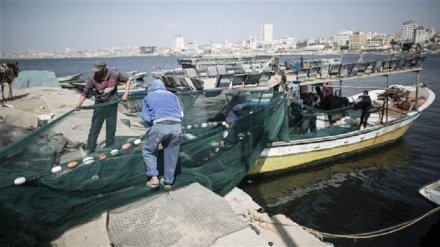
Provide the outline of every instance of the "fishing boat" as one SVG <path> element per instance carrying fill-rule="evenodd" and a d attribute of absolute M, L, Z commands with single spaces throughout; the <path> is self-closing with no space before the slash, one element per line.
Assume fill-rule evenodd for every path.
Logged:
<path fill-rule="evenodd" d="M 68 75 L 70 76 L 57 77 L 57 79 L 60 83 L 65 82 L 75 81 L 79 79 L 82 74 L 80 73 L 76 73 L 78 74 Z"/>
<path fill-rule="evenodd" d="M 272 58 L 272 56 L 266 55 L 242 56 L 203 56 L 195 57 L 179 58 L 178 63 L 183 69 L 188 68 L 192 68 L 196 69 L 206 67 L 222 65 L 225 66 L 237 66 L 257 64 L 263 64 Z"/>
<path fill-rule="evenodd" d="M 137 80 L 142 80 L 147 73 L 148 72 L 140 72 L 138 73 L 134 73 L 133 78 Z"/>
<path fill-rule="evenodd" d="M 253 175 L 284 171 L 288 169 L 323 163 L 376 148 L 395 141 L 402 137 L 422 111 L 429 107 L 435 98 L 435 93 L 419 81 L 419 74 L 422 70 L 421 64 L 424 60 L 425 56 L 419 56 L 412 58 L 402 58 L 390 61 L 377 61 L 367 62 L 370 71 L 366 72 L 363 65 L 362 70 L 353 75 L 353 68 L 361 68 L 362 61 L 348 66 L 340 65 L 338 73 L 332 77 L 304 79 L 291 86 L 298 97 L 311 86 L 315 88 L 322 102 L 326 101 L 321 92 L 330 89 L 337 89 L 338 94 L 332 95 L 334 101 L 329 104 L 345 102 L 337 108 L 330 107 L 325 110 L 311 108 L 299 102 L 297 97 L 291 96 L 289 123 L 290 127 L 288 140 L 270 142 L 250 169 L 248 174 Z M 356 94 L 349 97 L 342 97 L 341 93 L 344 88 L 361 91 L 368 90 L 373 103 L 373 108 L 369 111 L 370 115 L 367 127 L 359 126 L 359 111 L 353 110 L 352 106 L 360 94 Z M 416 75 L 415 84 L 406 86 L 398 85 L 390 85 L 389 80 L 391 75 L 414 72 Z M 387 79 L 382 85 L 349 87 L 342 84 L 355 80 L 371 78 L 379 76 Z M 380 69 L 375 69 L 377 64 L 381 65 Z M 342 71 L 344 67 L 351 70 Z M 332 85 L 331 81 L 338 85 Z M 336 98 L 340 102 L 335 102 Z"/>
<path fill-rule="evenodd" d="M 425 198 L 435 204 L 440 206 L 440 180 L 437 180 L 435 181 L 423 186 L 419 189 L 419 193 Z"/>
<path fill-rule="evenodd" d="M 412 56 L 371 61 L 362 61 L 346 64 L 341 63 L 329 67 L 325 64 L 317 69 L 315 74 L 310 77 L 310 68 L 304 68 L 306 76 L 301 77 L 289 70 L 284 71 L 287 83 L 284 87 L 286 99 L 283 105 L 287 110 L 276 119 L 263 121 L 274 121 L 273 126 L 267 126 L 265 131 L 275 136 L 259 143 L 265 145 L 246 174 L 250 176 L 282 172 L 286 170 L 316 165 L 379 148 L 396 141 L 402 137 L 425 108 L 429 107 L 435 99 L 435 93 L 424 84 L 419 82 L 419 76 L 422 71 L 422 64 L 426 56 Z M 227 105 L 209 120 L 205 119 L 203 123 L 225 121 L 229 111 L 237 104 L 248 104 L 249 96 L 260 90 L 267 90 L 269 97 L 275 97 L 273 91 L 273 80 L 262 87 L 258 85 L 251 87 L 244 86 L 233 88 L 229 86 L 219 87 L 218 82 L 222 83 L 222 74 L 214 78 L 205 79 L 205 84 L 212 85 L 212 80 L 218 80 L 213 88 L 228 90 L 226 94 L 232 97 L 245 98 L 237 101 L 226 99 Z M 249 109 L 240 111 L 241 127 L 234 123 L 226 123 L 229 138 L 242 140 L 246 136 L 252 136 L 253 124 L 259 125 L 261 120 L 248 121 L 249 113 L 264 107 L 258 97 L 251 100 L 259 103 Z M 372 101 L 372 107 L 368 111 L 370 117 L 365 125 L 360 124 L 361 111 L 355 108 L 359 98 L 366 89 Z M 415 80 L 409 85 L 392 84 L 389 79 L 395 75 L 411 75 L 415 75 Z M 305 103 L 306 95 L 311 92 L 319 101 L 319 108 L 311 107 Z M 219 146 L 221 151 L 222 146 L 229 142 L 223 139 L 222 144 L 213 144 Z M 187 129 L 196 139 L 200 134 Z M 342 94 L 343 91 L 355 91 L 349 95 Z M 194 123 L 189 123 L 187 127 L 194 128 Z M 209 93 L 203 89 L 201 93 Z M 193 115 L 186 112 L 185 116 Z M 180 78 L 185 78 L 183 72 Z M 225 84 L 230 85 L 230 79 Z M 272 118 L 267 115 L 264 119 Z M 266 98 L 267 102 L 273 100 Z M 184 93 L 181 97 L 188 96 Z"/>

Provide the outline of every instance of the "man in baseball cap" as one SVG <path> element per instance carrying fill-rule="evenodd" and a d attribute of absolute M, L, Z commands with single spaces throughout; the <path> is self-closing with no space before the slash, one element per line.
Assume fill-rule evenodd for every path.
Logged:
<path fill-rule="evenodd" d="M 94 65 L 94 67 L 92 69 L 93 72 L 98 72 L 105 68 L 106 68 L 106 63 L 102 61 L 97 61 Z"/>
<path fill-rule="evenodd" d="M 94 95 L 95 105 L 107 103 L 107 106 L 99 107 L 94 108 L 91 125 L 87 142 L 87 153 L 94 153 L 97 146 L 97 140 L 104 122 L 106 122 L 106 137 L 105 144 L 107 148 L 115 143 L 115 137 L 117 121 L 118 98 L 117 91 L 118 91 L 117 87 L 119 83 L 126 83 L 125 94 L 121 97 L 123 102 L 128 100 L 131 79 L 117 70 L 110 70 L 106 68 L 106 63 L 102 61 L 97 61 L 93 66 L 91 75 L 87 79 L 85 87 L 75 108 L 75 110 L 80 110 L 84 101 Z"/>

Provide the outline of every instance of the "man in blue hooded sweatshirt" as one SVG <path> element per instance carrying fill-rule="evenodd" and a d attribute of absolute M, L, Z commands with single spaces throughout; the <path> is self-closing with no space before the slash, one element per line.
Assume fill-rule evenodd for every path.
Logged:
<path fill-rule="evenodd" d="M 146 174 L 150 179 L 146 185 L 152 188 L 157 187 L 159 183 L 168 189 L 174 182 L 174 175 L 177 163 L 180 148 L 182 131 L 181 126 L 183 115 L 180 103 L 176 95 L 166 90 L 162 81 L 158 80 L 154 80 L 151 86 L 151 91 L 143 98 L 142 109 L 142 118 L 150 128 L 148 129 L 142 151 L 144 160 L 146 165 Z M 157 156 L 159 144 L 162 144 L 164 151 L 164 177 L 158 180 L 159 173 L 157 169 Z"/>

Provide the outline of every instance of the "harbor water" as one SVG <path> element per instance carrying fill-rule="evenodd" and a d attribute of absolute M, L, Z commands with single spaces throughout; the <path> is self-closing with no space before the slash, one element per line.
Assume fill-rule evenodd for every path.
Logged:
<path fill-rule="evenodd" d="M 247 192 L 269 215 L 284 214 L 300 225 L 323 232 L 344 235 L 372 232 L 388 228 L 419 217 L 436 207 L 418 194 L 418 188 L 440 178 L 440 103 L 438 99 L 420 115 L 402 139 L 397 142 L 363 154 L 311 168 L 295 170 L 272 176 L 260 178 L 246 178 L 237 186 Z M 330 238 L 323 240 L 339 246 L 440 246 L 440 216 L 437 212 L 404 229 L 387 235 L 366 239 L 352 239 Z M 89 74 L 94 62 L 101 58 L 67 58 L 63 59 L 17 59 L 21 71 L 28 70 L 44 70 L 53 71 L 57 77 L 82 73 L 82 81 Z M 121 71 L 153 72 L 156 66 L 171 69 L 178 68 L 177 57 L 123 57 L 121 58 L 102 58 L 110 68 L 115 68 Z M 440 98 L 440 55 L 427 55 L 419 81 L 428 85 Z M 390 84 L 410 84 L 415 82 L 415 73 L 398 75 L 390 77 Z M 344 55 L 341 62 L 345 63 L 357 61 L 359 57 L 354 55 Z M 369 85 L 372 81 L 364 80 L 349 85 Z M 280 61 L 300 58 L 296 57 L 281 57 Z M 380 58 L 380 55 L 371 56 L 371 60 Z M 312 59 L 314 56 L 304 56 L 304 59 Z M 373 80 L 387 80 L 384 78 L 377 78 Z M 363 60 L 370 60 L 367 56 Z M 77 101 L 77 98 L 69 100 Z"/>

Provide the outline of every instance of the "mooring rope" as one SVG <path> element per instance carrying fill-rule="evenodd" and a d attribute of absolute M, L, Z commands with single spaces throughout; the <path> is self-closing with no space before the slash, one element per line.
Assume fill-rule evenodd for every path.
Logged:
<path fill-rule="evenodd" d="M 352 234 L 336 234 L 323 232 L 302 226 L 300 227 L 322 240 L 324 238 L 342 238 L 359 239 L 363 239 L 376 237 L 385 235 L 393 233 L 412 225 L 416 223 L 426 217 L 439 211 L 440 211 L 440 207 L 438 207 L 433 209 L 421 216 L 416 218 L 397 225 L 380 230 L 375 231 L 371 232 Z M 257 221 L 261 223 L 274 224 L 272 225 L 294 226 L 299 226 L 297 225 L 276 223 L 272 221 L 265 220 L 260 216 L 253 215 L 252 220 Z"/>

